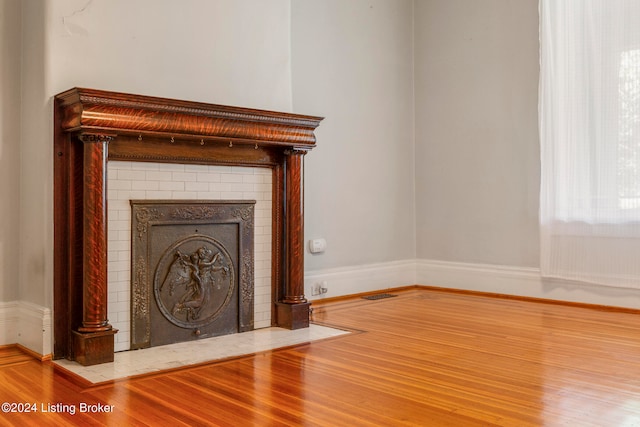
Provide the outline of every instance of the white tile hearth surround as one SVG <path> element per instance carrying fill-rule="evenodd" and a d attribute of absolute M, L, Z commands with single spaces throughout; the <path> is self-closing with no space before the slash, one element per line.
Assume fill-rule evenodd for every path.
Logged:
<path fill-rule="evenodd" d="M 107 167 L 108 180 L 107 184 L 108 226 L 108 317 L 112 326 L 120 331 L 115 335 L 115 351 L 130 350 L 131 258 L 131 211 L 130 200 L 256 200 L 255 211 L 254 255 L 255 259 L 255 303 L 254 312 L 255 328 L 265 328 L 271 325 L 271 265 L 272 201 L 272 171 L 268 168 L 196 165 L 109 161 Z"/>
<path fill-rule="evenodd" d="M 290 330 L 274 327 L 260 329 L 252 331 L 188 342 L 179 343 L 139 350 L 115 353 L 114 362 L 88 366 L 83 366 L 75 362 L 63 359 L 54 361 L 54 363 L 94 384 L 141 375 L 156 373 L 166 370 L 258 353 L 271 350 L 344 335 L 350 332 L 318 325 L 311 324 L 309 328 Z"/>

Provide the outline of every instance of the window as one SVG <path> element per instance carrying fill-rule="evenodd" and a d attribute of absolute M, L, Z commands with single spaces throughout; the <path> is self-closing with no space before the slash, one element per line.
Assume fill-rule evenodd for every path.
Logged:
<path fill-rule="evenodd" d="M 575 280 L 613 286 L 640 288 L 640 0 L 540 0 L 541 71 L 540 80 L 541 195 L 540 201 L 541 270 L 544 277 Z"/>
<path fill-rule="evenodd" d="M 619 208 L 623 210 L 640 209 L 640 49 L 622 51 L 620 59 L 619 82 L 619 119 L 618 142 L 618 186 Z"/>

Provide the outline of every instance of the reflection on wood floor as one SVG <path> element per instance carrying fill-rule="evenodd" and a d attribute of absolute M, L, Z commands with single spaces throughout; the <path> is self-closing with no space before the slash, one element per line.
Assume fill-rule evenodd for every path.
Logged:
<path fill-rule="evenodd" d="M 0 402 L 35 404 L 36 413 L 5 413 L 0 416 L 0 425 L 115 425 L 346 426 L 383 426 L 406 425 L 435 426 L 629 426 L 640 425 L 640 314 L 542 303 L 416 288 L 394 292 L 398 297 L 373 300 L 354 298 L 314 305 L 313 322 L 354 331 L 349 335 L 230 360 L 87 388 L 55 370 L 53 364 L 27 358 L 13 347 L 0 350 Z"/>

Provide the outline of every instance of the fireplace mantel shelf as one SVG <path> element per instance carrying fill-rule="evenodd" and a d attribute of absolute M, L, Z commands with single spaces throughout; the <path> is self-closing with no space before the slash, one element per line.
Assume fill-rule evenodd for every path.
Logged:
<path fill-rule="evenodd" d="M 147 137 L 164 138 L 168 141 L 179 139 L 200 142 L 208 142 L 215 141 L 225 143 L 271 145 L 310 149 L 315 143 L 314 130 L 323 118 L 317 117 L 244 108 L 192 102 L 87 89 L 75 88 L 56 96 L 61 111 L 60 126 L 63 131 L 93 134 L 116 135 L 130 135 L 143 138 Z"/>
<path fill-rule="evenodd" d="M 106 169 L 109 160 L 265 167 L 273 170 L 272 317 L 274 325 L 294 329 L 309 326 L 309 304 L 304 296 L 302 172 L 304 155 L 315 146 L 315 129 L 323 118 L 319 117 L 95 90 L 75 88 L 55 96 L 54 121 L 54 274 L 54 358 L 67 358 L 88 365 L 113 361 L 114 330 L 107 320 Z"/>

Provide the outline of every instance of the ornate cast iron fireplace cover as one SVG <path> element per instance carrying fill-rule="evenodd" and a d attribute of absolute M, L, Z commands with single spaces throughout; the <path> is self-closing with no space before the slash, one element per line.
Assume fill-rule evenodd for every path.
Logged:
<path fill-rule="evenodd" d="M 254 325 L 253 315 L 254 297 L 254 201 L 145 201 L 131 201 L 132 212 L 131 348 L 136 349 L 252 330 Z"/>

